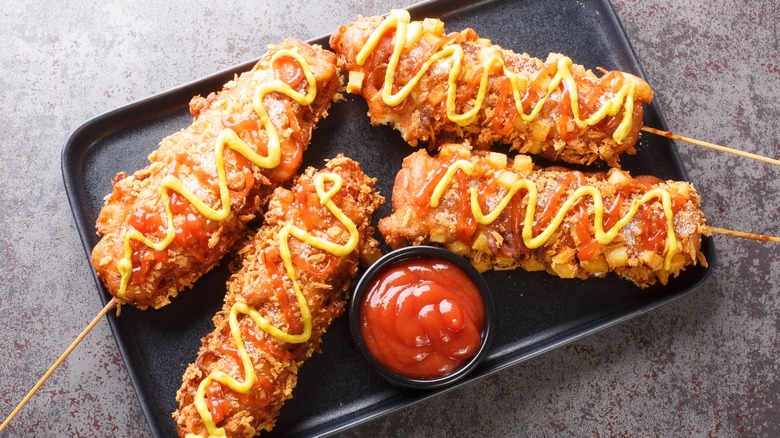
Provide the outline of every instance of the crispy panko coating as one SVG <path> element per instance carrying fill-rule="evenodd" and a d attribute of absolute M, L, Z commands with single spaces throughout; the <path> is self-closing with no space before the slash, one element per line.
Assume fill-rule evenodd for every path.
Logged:
<path fill-rule="evenodd" d="M 120 304 L 130 303 L 141 308 L 164 306 L 184 288 L 190 286 L 202 275 L 214 267 L 244 232 L 246 223 L 262 212 L 261 208 L 274 188 L 292 179 L 301 163 L 302 156 L 317 122 L 326 115 L 331 102 L 336 98 L 341 79 L 334 55 L 318 46 L 312 46 L 294 39 L 288 39 L 269 50 L 253 68 L 229 81 L 221 91 L 205 97 L 195 96 L 190 103 L 190 111 L 194 117 L 191 125 L 163 139 L 158 148 L 149 155 L 150 165 L 128 176 L 123 171 L 114 179 L 112 192 L 107 197 L 95 225 L 101 238 L 93 250 L 91 258 L 94 267 L 110 293 L 119 299 Z M 122 275 L 117 264 L 125 257 L 125 236 L 133 228 L 153 242 L 163 241 L 167 231 L 167 215 L 160 188 L 161 181 L 173 175 L 210 208 L 223 209 L 219 190 L 215 146 L 217 137 L 229 127 L 257 154 L 263 156 L 268 153 L 269 136 L 253 105 L 256 89 L 277 79 L 289 84 L 295 92 L 304 93 L 310 85 L 302 72 L 303 66 L 291 56 L 283 56 L 272 63 L 272 57 L 281 50 L 297 52 L 307 63 L 314 77 L 316 96 L 310 104 L 304 105 L 279 92 L 268 92 L 261 102 L 278 134 L 280 150 L 280 164 L 273 168 L 261 168 L 227 146 L 223 152 L 226 185 L 229 193 L 230 214 L 222 221 L 205 218 L 187 199 L 172 190 L 168 190 L 176 235 L 174 240 L 163 250 L 152 249 L 138 240 L 130 240 L 132 271 L 125 293 L 120 295 Z"/>
<path fill-rule="evenodd" d="M 372 237 L 371 214 L 384 200 L 374 189 L 374 180 L 364 175 L 355 161 L 340 156 L 328 162 L 326 169 L 318 172 L 309 167 L 290 190 L 279 188 L 272 195 L 263 225 L 240 252 L 240 266 L 228 282 L 228 291 L 223 309 L 214 317 L 215 330 L 205 337 L 197 359 L 187 370 L 177 397 L 180 407 L 173 415 L 181 437 L 188 434 L 207 435 L 206 426 L 194 403 L 199 385 L 211 373 L 218 370 L 242 382 L 246 375 L 229 324 L 230 311 L 237 302 L 245 303 L 273 325 L 286 332 L 296 334 L 302 332 L 301 309 L 297 304 L 294 290 L 280 255 L 280 235 L 285 227 L 293 226 L 337 244 L 344 244 L 350 237 L 344 225 L 320 202 L 313 181 L 317 173 L 332 172 L 340 175 L 343 184 L 332 200 L 356 226 L 359 233 L 358 247 L 345 256 L 337 256 L 315 248 L 294 237 L 288 239 L 296 278 L 311 314 L 312 328 L 310 338 L 302 343 L 284 342 L 258 327 L 254 320 L 244 314 L 238 314 L 237 321 L 242 341 L 251 360 L 257 380 L 247 394 L 241 394 L 215 381 L 210 383 L 206 392 L 206 402 L 216 427 L 224 428 L 226 436 L 254 436 L 263 430 L 272 430 L 283 402 L 292 396 L 299 368 L 319 347 L 322 336 L 332 321 L 345 311 L 348 291 L 356 274 L 360 260 L 372 261 L 379 256 L 378 242 Z"/>
<path fill-rule="evenodd" d="M 393 214 L 379 221 L 379 230 L 391 247 L 436 243 L 467 257 L 480 270 L 521 268 L 531 271 L 543 270 L 563 278 L 600 277 L 612 272 L 644 288 L 658 281 L 664 284 L 688 265 L 707 264 L 700 250 L 702 234 L 708 235 L 698 195 L 691 183 L 662 180 L 646 176 L 633 177 L 620 169 L 588 174 L 559 167 L 543 169 L 535 167 L 528 156 L 520 155 L 512 159 L 496 152 L 474 151 L 464 144 L 450 144 L 443 147 L 438 157 L 430 157 L 424 149 L 407 157 L 396 178 L 392 196 Z M 534 188 L 537 196 L 534 213 L 527 218 L 530 188 L 518 189 L 495 220 L 486 224 L 477 222 L 473 203 L 475 195 L 479 210 L 486 216 L 497 208 L 513 186 L 523 179 Z M 602 204 L 602 230 L 607 233 L 625 217 L 631 217 L 607 244 L 596 240 L 596 202 L 592 193 L 579 197 L 573 195 L 586 186 L 594 187 Z M 451 164 L 461 160 L 474 164 L 470 175 L 459 169 L 444 192 L 438 207 L 429 205 L 434 190 Z M 676 249 L 669 252 L 668 219 L 660 196 L 639 204 L 639 200 L 653 191 L 667 193 Z M 549 228 L 554 231 L 537 247 L 526 244 Z M 554 221 L 562 210 L 566 213 L 556 227 Z M 635 201 L 639 205 L 633 217 L 629 213 Z M 569 198 L 576 202 L 564 209 Z"/>

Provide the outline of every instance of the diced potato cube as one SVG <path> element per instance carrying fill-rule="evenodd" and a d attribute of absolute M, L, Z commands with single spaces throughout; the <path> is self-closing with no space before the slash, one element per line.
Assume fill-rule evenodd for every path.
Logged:
<path fill-rule="evenodd" d="M 624 171 L 619 169 L 614 168 L 609 171 L 608 177 L 608 182 L 613 185 L 619 185 L 628 181 L 631 179 L 630 175 Z"/>
<path fill-rule="evenodd" d="M 533 163 L 531 157 L 527 155 L 517 155 L 514 159 L 512 166 L 512 170 L 522 177 L 529 176 L 533 171 Z"/>
<path fill-rule="evenodd" d="M 431 242 L 440 243 L 446 243 L 448 239 L 448 235 L 447 230 L 441 227 L 432 227 L 430 231 L 430 238 L 429 236 Z"/>
<path fill-rule="evenodd" d="M 612 268 L 624 267 L 624 266 L 628 265 L 628 252 L 626 246 L 616 247 L 607 249 L 605 253 L 606 258 L 608 265 Z"/>
<path fill-rule="evenodd" d="M 507 257 L 498 256 L 496 259 L 496 265 L 492 268 L 495 270 L 507 270 L 514 269 L 515 265 L 515 261 L 512 257 Z"/>
<path fill-rule="evenodd" d="M 566 248 L 560 250 L 552 259 L 553 264 L 565 264 L 574 259 L 576 255 L 576 248 Z"/>
<path fill-rule="evenodd" d="M 677 194 L 684 196 L 686 198 L 690 198 L 690 194 L 689 187 L 687 184 L 680 184 L 676 186 L 677 188 Z"/>
<path fill-rule="evenodd" d="M 577 271 L 577 267 L 573 264 L 566 263 L 564 264 L 552 263 L 552 270 L 561 278 L 568 279 L 576 277 Z"/>
<path fill-rule="evenodd" d="M 446 97 L 446 90 L 442 87 L 436 87 L 429 90 L 427 100 L 433 106 L 439 105 Z"/>
<path fill-rule="evenodd" d="M 493 253 L 490 248 L 488 243 L 488 239 L 487 235 L 483 232 L 479 232 L 477 236 L 472 245 L 472 249 L 489 254 Z"/>
<path fill-rule="evenodd" d="M 655 271 L 655 270 L 659 270 L 663 268 L 664 262 L 664 258 L 659 255 L 653 251 L 648 250 L 644 250 L 641 255 L 641 258 L 645 264 Z"/>
<path fill-rule="evenodd" d="M 458 240 L 452 243 L 446 245 L 447 249 L 459 255 L 464 256 L 468 255 L 470 252 L 470 247 L 466 244 Z"/>
<path fill-rule="evenodd" d="M 528 259 L 524 260 L 519 264 L 523 269 L 529 272 L 540 271 L 545 270 L 544 264 L 537 260 L 533 258 Z"/>
<path fill-rule="evenodd" d="M 425 18 L 423 21 L 423 27 L 426 32 L 439 36 L 444 34 L 444 23 L 440 20 L 432 18 Z"/>
<path fill-rule="evenodd" d="M 449 159 L 453 157 L 457 150 L 454 144 L 450 143 L 446 144 L 445 144 L 440 147 L 439 156 L 440 159 Z"/>
<path fill-rule="evenodd" d="M 540 141 L 540 142 L 546 140 L 553 125 L 543 122 L 539 121 L 534 123 L 532 127 L 531 137 L 535 140 Z"/>
<path fill-rule="evenodd" d="M 501 171 L 498 176 L 498 181 L 500 185 L 507 189 L 508 189 L 518 180 L 518 176 L 515 173 L 506 171 Z"/>
<path fill-rule="evenodd" d="M 365 77 L 365 73 L 358 71 L 350 71 L 348 79 L 347 92 L 355 94 L 360 92 L 362 88 L 362 84 Z"/>
<path fill-rule="evenodd" d="M 487 163 L 494 169 L 504 169 L 507 165 L 507 157 L 505 154 L 497 152 L 489 152 L 487 159 Z"/>
<path fill-rule="evenodd" d="M 406 42 L 404 48 L 408 49 L 414 46 L 424 33 L 423 27 L 420 22 L 415 21 L 408 24 L 407 27 Z"/>
<path fill-rule="evenodd" d="M 457 143 L 453 143 L 453 149 L 457 154 L 459 158 L 465 159 L 469 159 L 471 156 L 471 152 L 469 148 L 467 148 L 461 147 L 461 145 Z"/>
<path fill-rule="evenodd" d="M 586 271 L 592 274 L 606 274 L 609 270 L 609 266 L 605 256 L 602 254 L 597 257 L 584 261 L 581 261 L 580 264 Z"/>

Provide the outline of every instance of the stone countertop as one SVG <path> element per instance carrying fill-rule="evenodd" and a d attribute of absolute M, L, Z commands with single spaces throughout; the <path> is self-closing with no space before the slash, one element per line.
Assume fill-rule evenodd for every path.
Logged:
<path fill-rule="evenodd" d="M 3 44 L 0 48 L 0 100 L 6 109 L 0 113 L 0 199 L 7 212 L 0 219 L 0 344 L 5 357 L 0 362 L 0 415 L 3 419 L 101 307 L 64 191 L 60 169 L 60 151 L 69 134 L 87 118 L 259 56 L 266 44 L 291 35 L 306 39 L 322 35 L 360 15 L 375 15 L 407 4 L 397 0 L 330 0 L 308 8 L 312 2 L 222 2 L 218 9 L 211 2 L 101 1 L 38 2 L 23 0 L 5 3 L 0 14 Z M 718 263 L 704 287 L 650 314 L 603 331 L 469 385 L 353 429 L 347 436 L 373 434 L 407 436 L 680 436 L 780 436 L 780 245 L 715 235 Z M 672 131 L 776 158 L 780 155 L 780 15 L 773 2 L 616 0 L 614 4 Z M 150 432 L 107 324 L 103 320 L 29 402 L 2 436 L 147 436 Z M 780 236 L 780 168 L 683 144 L 677 144 L 690 178 L 703 196 L 702 207 L 712 225 Z"/>

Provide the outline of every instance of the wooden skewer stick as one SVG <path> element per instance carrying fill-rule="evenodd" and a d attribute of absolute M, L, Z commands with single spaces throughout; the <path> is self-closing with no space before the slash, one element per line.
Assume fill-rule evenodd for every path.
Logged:
<path fill-rule="evenodd" d="M 651 127 L 643 126 L 640 130 L 647 132 L 669 138 L 708 148 L 719 151 L 728 153 L 764 162 L 770 164 L 780 166 L 780 160 L 770 158 L 759 155 L 746 152 L 691 138 L 672 133 L 673 132 L 659 130 Z"/>
<path fill-rule="evenodd" d="M 780 237 L 771 236 L 752 233 L 738 231 L 720 228 L 716 227 L 708 226 L 708 230 L 713 233 L 717 233 L 721 234 L 750 239 L 767 242 L 780 242 Z"/>
<path fill-rule="evenodd" d="M 69 355 L 82 340 L 107 313 L 115 308 L 119 302 L 113 297 L 76 338 L 31 389 L 0 426 L 1 433 L 18 413 L 50 376 Z M 771 236 L 732 230 L 717 227 L 707 226 L 709 232 L 762 241 L 780 242 L 780 237 Z"/>
<path fill-rule="evenodd" d="M 83 339 L 106 314 L 118 305 L 116 298 L 112 298 L 68 347 L 63 353 L 50 367 L 46 372 L 38 381 L 10 414 L 0 426 L 0 432 L 2 432 L 23 407 L 50 376 Z"/>

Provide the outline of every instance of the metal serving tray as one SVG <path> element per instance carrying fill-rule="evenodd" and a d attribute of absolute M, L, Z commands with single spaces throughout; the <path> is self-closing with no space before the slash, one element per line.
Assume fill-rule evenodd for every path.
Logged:
<path fill-rule="evenodd" d="M 650 311 L 679 298 L 703 284 L 709 270 L 694 266 L 666 285 L 642 290 L 611 275 L 607 279 L 564 280 L 539 272 L 489 272 L 484 274 L 494 293 L 497 319 L 491 352 L 478 369 L 458 385 L 466 384 L 602 329 Z M 606 0 L 445 1 L 439 0 L 410 7 L 413 18 L 442 17 L 449 32 L 472 26 L 481 35 L 506 48 L 544 58 L 551 52 L 561 52 L 589 68 L 602 67 L 643 75 L 635 55 L 611 4 Z M 101 115 L 80 126 L 66 142 L 62 154 L 63 177 L 74 216 L 87 255 L 98 240 L 93 228 L 104 196 L 111 191 L 111 180 L 118 171 L 131 172 L 148 164 L 146 158 L 163 137 L 190 124 L 187 104 L 192 96 L 217 90 L 236 73 L 251 68 L 252 61 Z M 228 262 L 221 264 L 162 310 L 141 311 L 126 305 L 120 317 L 107 317 L 154 436 L 175 436 L 175 425 L 170 415 L 176 408 L 175 395 L 187 364 L 194 360 L 202 337 L 212 330 L 211 316 L 222 306 Z M 374 375 L 351 344 L 346 317 L 341 317 L 326 334 L 320 352 L 303 366 L 293 398 L 285 404 L 272 435 L 329 435 L 448 390 L 417 392 L 395 389 Z M 378 188 L 389 200 L 375 216 L 388 216 L 393 181 L 404 157 L 414 151 L 390 128 L 370 126 L 362 98 L 350 95 L 332 108 L 329 117 L 316 130 L 303 165 L 321 167 L 325 159 L 342 152 L 359 161 L 367 174 L 378 178 Z M 664 179 L 687 180 L 675 147 L 665 138 L 643 135 L 636 155 L 622 158 L 623 167 L 635 174 L 652 174 Z M 666 129 L 659 107 L 655 102 L 646 108 L 645 125 Z M 702 250 L 712 265 L 714 261 L 713 242 L 707 237 Z M 110 297 L 96 277 L 97 290 L 104 304 Z M 311 42 L 327 46 L 327 35 Z"/>

